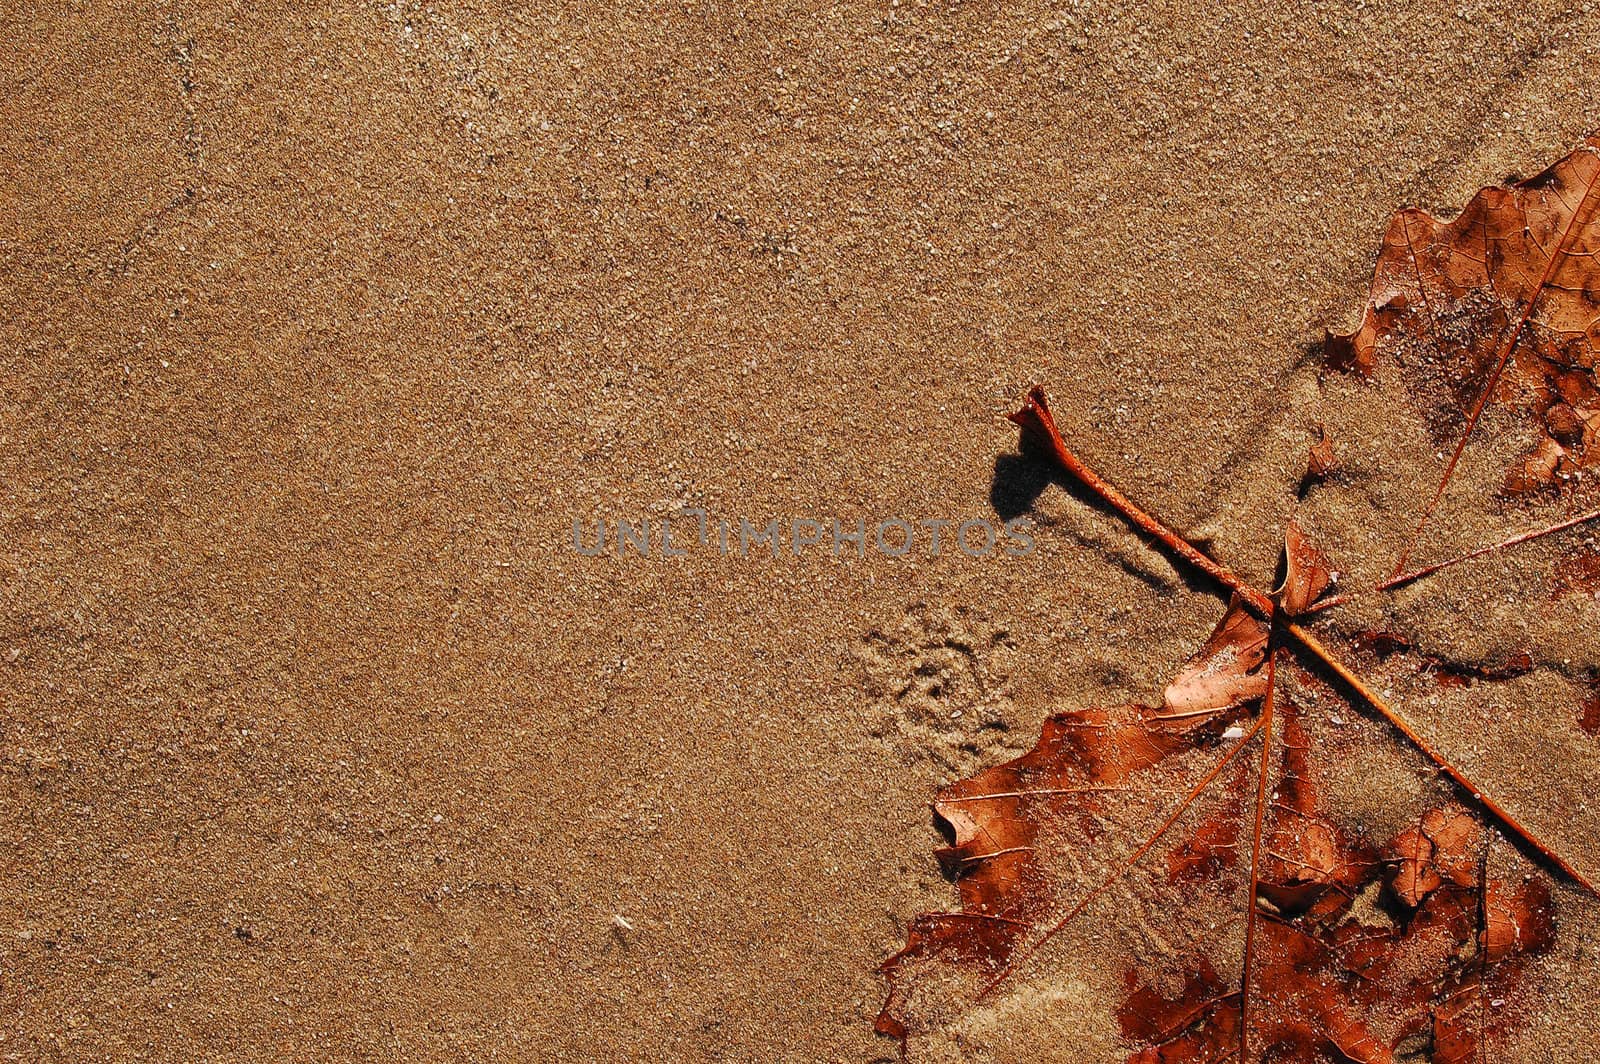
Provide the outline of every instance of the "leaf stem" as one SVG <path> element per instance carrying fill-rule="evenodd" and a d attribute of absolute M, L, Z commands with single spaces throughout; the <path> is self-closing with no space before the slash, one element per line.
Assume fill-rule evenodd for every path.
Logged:
<path fill-rule="evenodd" d="M 1489 919 L 1487 894 L 1489 857 L 1494 835 L 1485 831 L 1485 840 L 1480 859 L 1478 902 L 1478 935 L 1477 978 L 1478 1030 L 1475 1056 L 1476 1064 L 1486 1064 L 1486 1048 L 1488 1036 L 1488 977 Z"/>
<path fill-rule="evenodd" d="M 1060 464 L 1078 480 L 1127 519 L 1236 594 L 1271 623 L 1277 608 L 1271 597 L 1245 581 L 1226 566 L 1205 555 L 1167 525 L 1139 507 L 1080 460 L 1067 447 L 1054 422 L 1042 387 L 1036 386 L 1030 391 L 1027 405 L 1009 418 L 1047 446 Z M 1345 665 L 1308 629 L 1293 620 L 1284 621 L 1283 630 L 1346 684 L 1504 826 L 1591 893 L 1600 896 L 1600 889 L 1490 797 L 1421 735 L 1417 728 Z M 1153 837 L 1134 859 L 1154 843 Z"/>
<path fill-rule="evenodd" d="M 1267 666 L 1267 689 L 1261 714 L 1263 731 L 1263 739 L 1255 805 L 1244 948 L 1241 979 L 1239 1046 L 1239 1060 L 1244 1064 L 1248 1063 L 1249 1010 L 1255 930 L 1257 919 L 1260 857 L 1270 769 L 1275 703 L 1275 648 L 1269 643 Z"/>
<path fill-rule="evenodd" d="M 1066 445 L 1055 423 L 1042 387 L 1036 386 L 1030 391 L 1027 404 L 1009 418 L 1046 447 L 1063 468 L 1137 527 L 1230 590 L 1240 594 L 1255 612 L 1265 619 L 1271 616 L 1274 608 L 1270 597 L 1252 586 L 1225 566 L 1206 555 L 1167 525 L 1138 506 L 1114 486 L 1102 478 L 1078 458 Z"/>
<path fill-rule="evenodd" d="M 1550 847 L 1541 841 L 1508 811 L 1479 787 L 1430 743 L 1406 718 L 1393 708 L 1358 676 L 1335 657 L 1315 635 L 1297 623 L 1290 621 L 1284 627 L 1296 640 L 1408 739 L 1441 770 L 1465 790 L 1507 828 L 1591 893 L 1600 895 L 1594 884 Z"/>
<path fill-rule="evenodd" d="M 1453 558 L 1391 577 L 1377 586 L 1379 590 L 1390 590 L 1457 564 L 1480 557 L 1498 550 L 1508 548 L 1541 537 L 1569 529 L 1578 525 L 1600 518 L 1600 507 L 1564 521 L 1536 530 L 1519 534 L 1491 545 L 1479 548 Z"/>

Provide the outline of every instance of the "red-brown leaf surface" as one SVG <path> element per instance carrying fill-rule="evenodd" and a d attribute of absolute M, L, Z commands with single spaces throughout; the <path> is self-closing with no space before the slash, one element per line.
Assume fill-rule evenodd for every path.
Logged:
<path fill-rule="evenodd" d="M 1600 342 L 1600 138 L 1591 138 L 1584 146 L 1533 178 L 1510 186 L 1483 188 L 1453 220 L 1443 223 L 1418 208 L 1397 212 L 1384 238 L 1362 320 L 1350 335 L 1329 335 L 1326 346 L 1328 366 L 1369 376 L 1387 366 L 1399 369 L 1439 446 L 1451 448 L 1438 491 L 1419 517 L 1419 533 L 1451 482 L 1455 467 L 1481 419 L 1491 407 L 1529 439 L 1521 454 L 1504 469 L 1503 492 L 1516 497 L 1587 488 L 1600 457 L 1600 389 L 1595 375 Z"/>
<path fill-rule="evenodd" d="M 1437 428 L 1454 443 L 1462 419 L 1475 417 L 1481 398 L 1523 410 L 1534 419 L 1538 435 L 1521 462 L 1508 472 L 1507 488 L 1526 493 L 1551 486 L 1600 461 L 1600 395 L 1594 375 L 1600 330 L 1600 227 L 1593 224 L 1600 204 L 1595 185 L 1600 172 L 1599 138 L 1535 177 L 1512 186 L 1485 188 L 1448 224 L 1414 208 L 1396 213 L 1384 238 L 1363 320 L 1353 333 L 1328 338 L 1329 365 L 1371 375 L 1382 359 L 1409 349 L 1408 381 L 1429 399 Z"/>
<path fill-rule="evenodd" d="M 1528 972 L 1559 940 L 1558 888 L 1593 892 L 1589 873 L 1446 755 L 1364 672 L 1404 665 L 1462 698 L 1529 676 L 1539 665 L 1525 650 L 1494 660 L 1457 660 L 1403 631 L 1332 622 L 1350 599 L 1390 595 L 1445 568 L 1585 523 L 1595 515 L 1578 512 L 1420 571 L 1403 571 L 1475 433 L 1522 430 L 1528 443 L 1493 489 L 1511 505 L 1533 496 L 1577 497 L 1600 458 L 1600 395 L 1595 376 L 1600 326 L 1600 141 L 1593 141 L 1534 179 L 1481 193 L 1448 224 L 1413 209 L 1397 214 L 1384 241 L 1363 321 L 1351 335 L 1328 339 L 1329 365 L 1368 376 L 1397 372 L 1441 453 L 1438 483 L 1411 515 L 1416 527 L 1383 586 L 1347 588 L 1313 536 L 1290 520 L 1281 544 L 1281 585 L 1270 594 L 1253 586 L 1125 497 L 1067 447 L 1041 390 L 1015 416 L 1025 442 L 1229 598 L 1214 629 L 1157 698 L 1122 705 L 1073 708 L 1050 715 L 1032 751 L 939 791 L 933 809 L 952 841 L 938 856 L 959 891 L 960 911 L 916 918 L 904 949 L 884 964 L 890 990 L 877 1027 L 905 1043 L 949 1027 L 1044 970 L 1051 951 L 1092 911 L 1105 923 L 1150 928 L 1145 948 L 1131 948 L 1115 1018 L 1130 1063 L 1421 1061 L 1444 1064 L 1487 1061 L 1516 1035 L 1537 987 Z M 1434 769 L 1441 782 L 1384 827 L 1343 814 L 1325 799 L 1330 782 L 1351 789 L 1338 728 L 1359 717 L 1383 725 L 1391 741 Z M 1327 433 L 1310 442 L 1306 486 L 1337 466 Z M 1557 596 L 1586 588 L 1586 568 L 1570 563 L 1554 584 Z M 1600 731 L 1587 701 L 1571 728 Z"/>

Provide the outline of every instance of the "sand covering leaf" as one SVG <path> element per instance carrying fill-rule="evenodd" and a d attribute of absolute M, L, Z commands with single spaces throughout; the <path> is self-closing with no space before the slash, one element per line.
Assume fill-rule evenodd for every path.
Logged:
<path fill-rule="evenodd" d="M 917 916 L 904 949 L 882 965 L 891 989 L 876 1026 L 901 1042 L 950 1024 L 1038 966 L 1054 938 L 1138 869 L 1155 883 L 1155 906 L 1198 924 L 1218 918 L 1194 900 L 1207 888 L 1244 892 L 1243 913 L 1230 930 L 1240 945 L 1134 959 L 1116 1018 L 1133 1063 L 1478 1061 L 1519 1023 L 1517 1009 L 1502 1008 L 1533 958 L 1551 949 L 1557 930 L 1552 878 L 1593 890 L 1590 879 L 1446 757 L 1353 668 L 1405 654 L 1446 687 L 1512 680 L 1533 668 L 1527 659 L 1476 667 L 1426 655 L 1399 633 L 1366 631 L 1330 648 L 1315 620 L 1346 600 L 1332 564 L 1294 521 L 1286 532 L 1280 588 L 1261 592 L 1124 496 L 1069 449 L 1039 388 L 1013 418 L 1027 448 L 1042 455 L 1229 598 L 1221 620 L 1157 701 L 1055 712 L 1029 753 L 940 790 L 932 808 L 952 842 L 937 854 L 959 890 L 960 911 Z M 1407 209 L 1390 223 L 1360 326 L 1327 342 L 1328 368 L 1363 375 L 1397 371 L 1449 457 L 1383 592 L 1441 569 L 1594 519 L 1592 511 L 1414 571 L 1405 569 L 1485 412 L 1526 429 L 1530 445 L 1504 472 L 1503 496 L 1582 492 L 1600 455 L 1596 356 L 1600 335 L 1600 140 L 1592 140 L 1541 175 L 1508 187 L 1485 189 L 1450 223 Z M 1303 717 L 1304 698 L 1381 718 L 1455 785 L 1454 793 L 1390 837 L 1373 838 L 1325 815 L 1322 786 L 1342 766 L 1322 763 Z M 1338 468 L 1326 433 L 1311 448 L 1307 478 L 1324 478 Z M 1136 797 L 1146 820 L 1132 833 L 1115 830 Z M 1491 849 L 1498 841 L 1516 873 L 1491 874 Z"/>

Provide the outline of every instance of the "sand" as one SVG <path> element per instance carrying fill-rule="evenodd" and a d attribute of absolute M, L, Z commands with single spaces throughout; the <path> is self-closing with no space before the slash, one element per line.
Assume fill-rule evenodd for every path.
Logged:
<path fill-rule="evenodd" d="M 1239 5 L 1211 19 L 1180 5 L 887 3 L 850 6 L 363 4 L 332 12 L 277 4 L 9 6 L 0 72 L 0 766 L 9 816 L 0 819 L 0 1059 L 871 1061 L 894 1053 L 870 1028 L 884 988 L 875 971 L 915 912 L 950 906 L 927 806 L 935 785 L 1027 748 L 1051 708 L 1149 695 L 1204 636 L 1219 609 L 1115 522 L 1052 486 L 1038 498 L 1032 554 L 720 554 L 715 521 L 993 520 L 1015 503 L 1014 432 L 999 418 L 1033 382 L 1049 386 L 1068 435 L 1118 483 L 1263 582 L 1270 578 L 1308 427 L 1325 401 L 1388 481 L 1316 515 L 1342 550 L 1427 471 L 1347 396 L 1324 397 L 1309 363 L 1324 326 L 1353 323 L 1385 221 L 1403 202 L 1452 211 L 1480 184 L 1535 171 L 1572 148 L 1597 114 L 1600 13 L 1564 4 Z M 1121 975 L 1091 944 L 1064 944 L 1059 970 L 938 1051 L 959 1059 L 1120 1061 L 1107 991 Z M 677 557 L 587 557 L 573 549 L 572 521 L 663 519 L 685 505 L 710 514 L 712 538 Z M 1581 997 L 1535 1021 L 1517 1060 L 1564 1060 L 1588 1026 Z M 1521 726 L 1517 765 L 1593 761 L 1564 716 Z M 1551 805 L 1537 775 L 1506 772 L 1518 795 L 1591 861 L 1593 822 Z M 1565 965 L 1592 982 L 1594 905 L 1572 897 Z M 1444 590 L 1415 623 L 1456 628 L 1474 603 Z M 1594 618 L 1569 600 L 1561 619 L 1534 625 L 1551 644 Z"/>

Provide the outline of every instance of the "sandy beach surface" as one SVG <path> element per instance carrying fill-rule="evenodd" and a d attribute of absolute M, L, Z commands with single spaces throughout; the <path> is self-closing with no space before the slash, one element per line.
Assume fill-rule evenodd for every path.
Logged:
<path fill-rule="evenodd" d="M 1118 522 L 1021 463 L 1006 411 L 1043 382 L 1073 443 L 1121 487 L 1265 585 L 1296 507 L 1348 573 L 1381 576 L 1436 469 L 1431 443 L 1395 414 L 1394 384 L 1319 375 L 1322 331 L 1354 325 L 1387 219 L 1405 203 L 1451 214 L 1481 185 L 1535 173 L 1576 146 L 1600 113 L 1600 13 L 1577 3 L 1353 4 L 1008 4 L 885 0 L 868 4 L 8 4 L 0 23 L 0 665 L 0 1061 L 417 1060 L 868 1061 L 895 1057 L 871 1026 L 908 917 L 954 904 L 928 807 L 935 788 L 1028 749 L 1052 709 L 1152 697 L 1209 631 L 1221 607 Z M 1422 725 L 1583 867 L 1600 871 L 1600 741 L 1575 727 L 1581 670 L 1600 665 L 1592 594 L 1556 595 L 1557 544 L 1418 587 L 1390 620 L 1474 663 L 1532 647 L 1541 667 L 1491 703 L 1422 702 Z M 1139 924 L 1112 900 L 1027 983 L 913 1048 L 913 1060 L 1124 1061 L 1114 1013 Z M 1495 1063 L 1600 1059 L 1594 1023 L 1600 904 L 1558 882 L 1560 944 L 1538 969 L 1536 1002 Z M 1375 821 L 1447 790 L 1395 736 L 1368 720 L 1343 737 L 1324 787 L 1343 814 Z M 1438 557 L 1517 522 L 1466 488 L 1438 526 Z M 1300 502 L 1295 492 L 1314 424 L 1332 429 L 1355 473 Z M 653 522 L 650 556 L 575 550 L 573 522 Z M 951 549 L 957 524 L 1031 515 L 1033 551 Z M 877 550 L 871 530 L 891 519 L 952 521 L 934 557 L 923 525 L 903 557 Z M 783 530 L 782 551 L 739 550 L 739 521 Z M 867 549 L 831 549 L 832 522 L 869 528 Z M 820 522 L 822 543 L 793 551 L 794 520 Z M 1463 483 L 1494 483 L 1493 447 Z"/>

